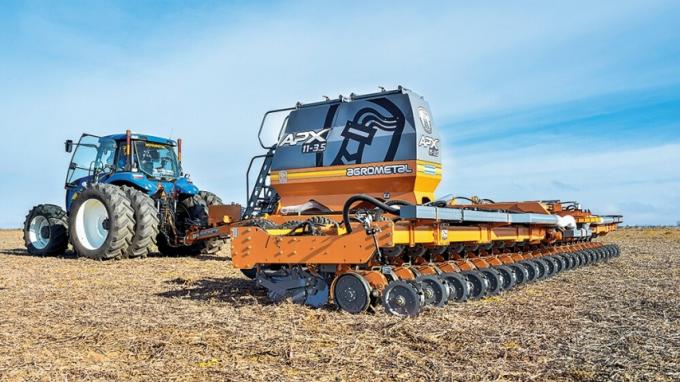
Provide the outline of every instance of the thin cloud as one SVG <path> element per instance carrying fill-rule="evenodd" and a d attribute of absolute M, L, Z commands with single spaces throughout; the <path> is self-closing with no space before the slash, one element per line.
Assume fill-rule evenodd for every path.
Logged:
<path fill-rule="evenodd" d="M 644 2 L 497 5 L 491 13 L 486 7 L 448 3 L 413 6 L 412 2 L 395 2 L 389 7 L 359 3 L 313 6 L 308 3 L 277 3 L 265 5 L 173 5 L 171 11 L 161 11 L 142 3 L 106 3 L 102 12 L 98 1 L 86 7 L 65 4 L 35 5 L 0 9 L 0 59 L 4 63 L 0 76 L 0 127 L 8 145 L 0 155 L 0 175 L 24 186 L 3 190 L 1 227 L 18 227 L 27 208 L 42 201 L 63 204 L 62 184 L 68 159 L 61 151 L 63 139 L 77 137 L 83 130 L 103 134 L 131 130 L 185 138 L 185 166 L 199 185 L 216 192 L 226 200 L 244 201 L 244 173 L 249 157 L 260 152 L 255 135 L 262 114 L 265 110 L 352 92 L 373 91 L 379 85 L 390 87 L 402 84 L 424 94 L 445 133 L 446 172 L 459 182 L 445 181 L 444 192 L 494 192 L 503 188 L 513 192 L 503 195 L 513 199 L 538 197 L 542 183 L 554 179 L 578 188 L 582 197 L 599 204 L 604 197 L 590 198 L 591 186 L 569 170 L 574 167 L 593 175 L 605 168 L 581 162 L 594 159 L 580 154 L 572 142 L 580 138 L 563 129 L 551 145 L 549 134 L 531 132 L 532 118 L 526 118 L 527 136 L 510 128 L 507 137 L 491 144 L 458 141 L 456 122 L 479 116 L 477 134 L 461 131 L 483 142 L 506 130 L 505 121 L 486 119 L 491 114 L 503 115 L 635 89 L 656 88 L 680 77 L 678 6 L 671 2 Z M 661 162 L 620 158 L 612 147 L 597 160 L 624 160 L 628 171 L 613 170 L 607 180 L 639 173 L 651 178 L 662 175 L 645 170 Z M 618 134 L 614 125 L 601 124 L 609 130 L 592 138 L 594 147 L 600 147 Z M 620 201 L 633 194 L 616 189 L 609 197 Z M 677 159 L 660 147 L 661 160 Z M 522 169 L 537 167 L 530 177 L 522 177 Z M 627 155 L 649 155 L 631 148 Z M 620 206 L 609 202 L 612 212 Z M 484 171 L 477 176 L 468 169 Z M 597 176 L 583 176 L 597 182 Z"/>

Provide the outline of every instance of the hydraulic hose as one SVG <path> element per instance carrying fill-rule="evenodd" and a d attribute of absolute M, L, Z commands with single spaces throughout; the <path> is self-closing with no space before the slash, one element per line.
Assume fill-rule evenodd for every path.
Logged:
<path fill-rule="evenodd" d="M 357 202 L 360 201 L 366 202 L 373 205 L 378 208 L 390 214 L 399 215 L 399 209 L 390 206 L 373 197 L 363 194 L 358 194 L 348 198 L 343 207 L 343 222 L 346 229 L 347 233 L 352 233 L 352 228 L 350 222 L 349 212 L 352 205 Z"/>

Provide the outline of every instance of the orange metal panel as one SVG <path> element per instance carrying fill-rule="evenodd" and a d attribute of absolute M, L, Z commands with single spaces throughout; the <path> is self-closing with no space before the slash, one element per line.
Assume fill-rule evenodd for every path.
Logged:
<path fill-rule="evenodd" d="M 229 205 L 215 205 L 209 206 L 208 219 L 208 225 L 213 226 L 220 224 L 233 222 L 239 220 L 241 215 L 241 206 L 238 204 L 231 204 Z"/>
<path fill-rule="evenodd" d="M 422 203 L 424 197 L 428 200 L 434 199 L 434 191 L 441 179 L 441 164 L 414 160 L 406 161 L 378 162 L 373 163 L 292 169 L 272 172 L 270 176 L 272 186 L 281 197 L 280 207 L 302 204 L 312 199 L 326 206 L 335 211 L 341 210 L 344 203 L 350 196 L 360 193 L 382 198 L 387 190 L 390 194 L 390 199 L 404 200 L 413 203 Z M 384 166 L 394 169 L 401 169 L 388 174 L 348 176 L 358 169 L 367 168 L 379 168 Z M 431 175 L 421 170 L 424 164 L 436 168 L 436 174 Z"/>
<path fill-rule="evenodd" d="M 337 236 L 333 235 L 319 236 L 276 236 L 270 235 L 265 231 L 256 227 L 236 227 L 231 230 L 232 235 L 231 244 L 233 265 L 239 268 L 244 269 L 251 268 L 258 264 L 364 264 L 368 262 L 375 252 L 375 244 L 372 236 L 366 235 L 365 231 L 357 227 L 351 234 Z M 389 247 L 393 245 L 392 241 L 391 222 L 380 222 L 375 224 L 382 230 L 376 236 L 379 247 Z"/>

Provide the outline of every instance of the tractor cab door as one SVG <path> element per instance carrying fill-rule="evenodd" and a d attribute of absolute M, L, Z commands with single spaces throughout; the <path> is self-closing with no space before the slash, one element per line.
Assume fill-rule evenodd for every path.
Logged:
<path fill-rule="evenodd" d="M 66 206 L 68 210 L 77 193 L 84 189 L 88 184 L 94 181 L 96 176 L 100 180 L 104 180 L 106 176 L 112 172 L 114 168 L 114 162 L 116 147 L 116 141 L 109 139 L 103 139 L 94 135 L 84 134 L 76 145 L 68 170 L 65 183 L 66 193 Z"/>

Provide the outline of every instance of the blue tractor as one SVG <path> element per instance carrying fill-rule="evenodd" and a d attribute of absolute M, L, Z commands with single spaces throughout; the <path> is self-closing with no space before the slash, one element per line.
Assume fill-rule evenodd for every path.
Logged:
<path fill-rule="evenodd" d="M 36 255 L 51 255 L 64 253 L 70 241 L 76 253 L 80 256 L 98 259 L 115 259 L 146 256 L 157 248 L 160 253 L 168 255 L 211 253 L 219 251 L 224 243 L 222 239 L 200 241 L 191 245 L 184 245 L 184 238 L 190 229 L 207 227 L 208 221 L 208 206 L 222 204 L 220 198 L 208 191 L 200 191 L 183 171 L 181 165 L 181 142 L 148 135 L 127 133 L 100 137 L 84 133 L 76 144 L 71 139 L 65 142 L 65 152 L 73 153 L 66 177 L 66 209 L 50 204 L 41 204 L 31 209 L 24 224 L 24 238 L 28 253 Z"/>

